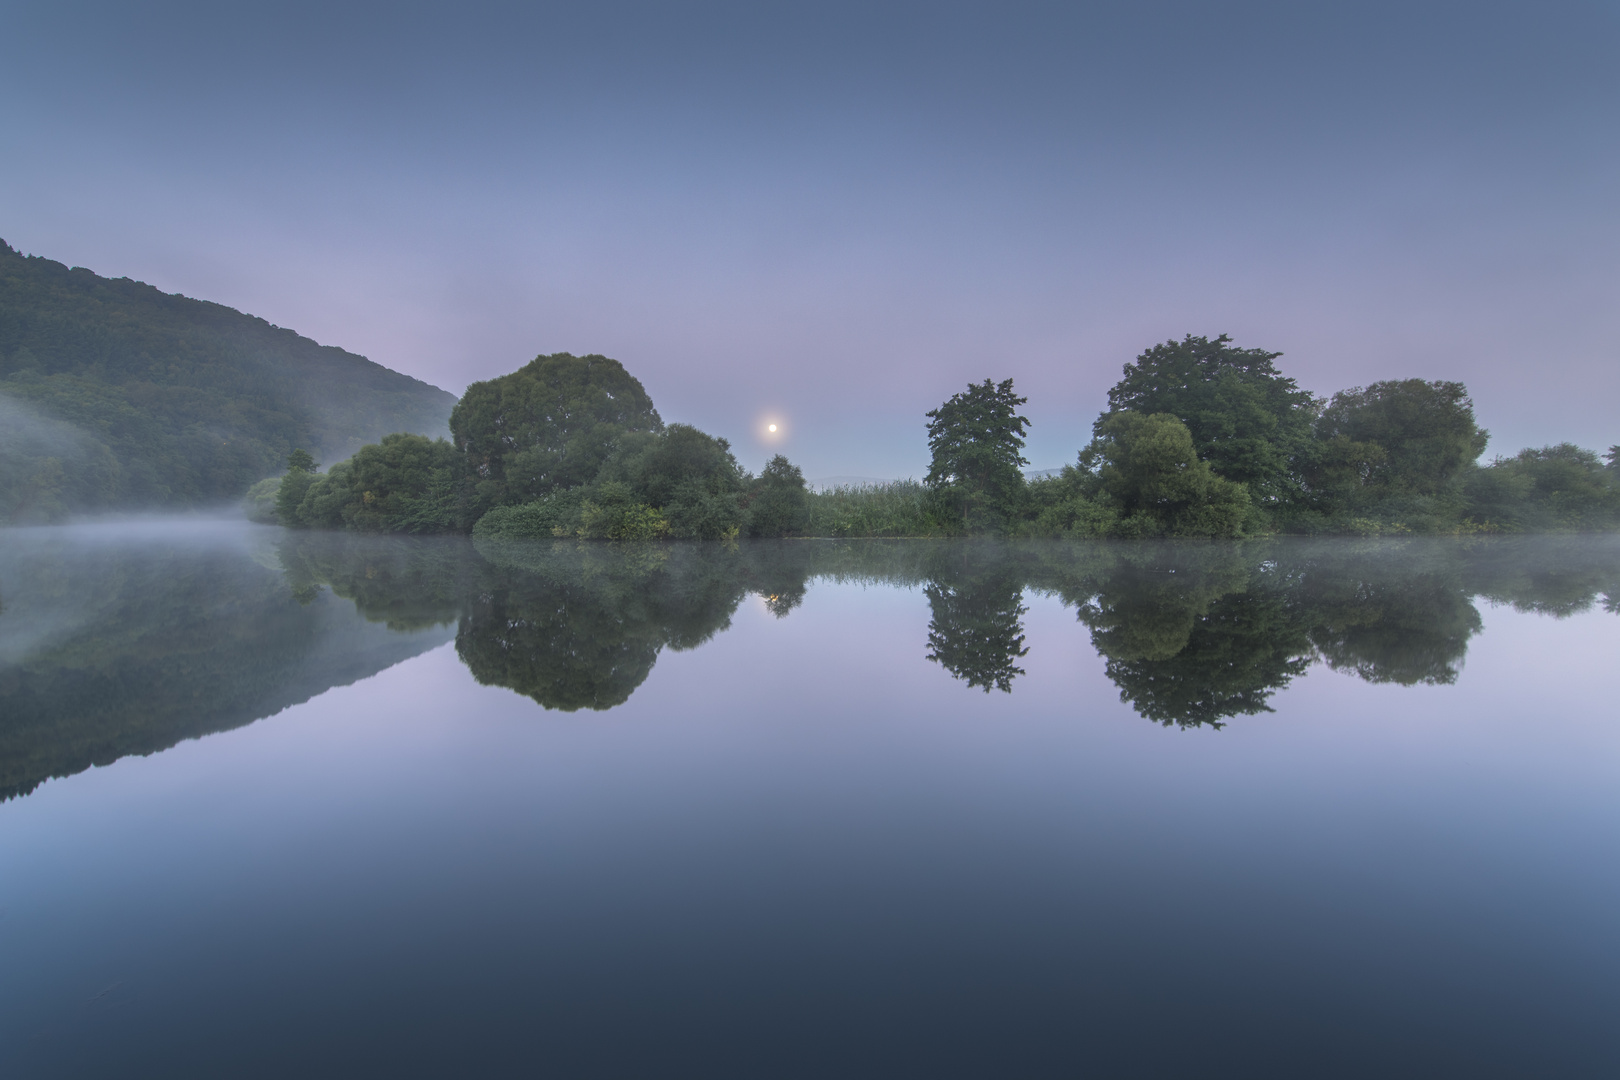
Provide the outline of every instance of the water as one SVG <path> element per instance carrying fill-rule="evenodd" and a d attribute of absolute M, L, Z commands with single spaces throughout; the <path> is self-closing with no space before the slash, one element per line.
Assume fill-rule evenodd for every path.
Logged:
<path fill-rule="evenodd" d="M 1620 544 L 1614 537 L 1133 545 L 817 542 L 637 549 L 356 538 L 193 522 L 0 533 L 0 854 L 0 1076 L 65 1076 L 1613 1076 L 1620 1067 L 1620 750 L 1613 661 L 1620 643 Z"/>

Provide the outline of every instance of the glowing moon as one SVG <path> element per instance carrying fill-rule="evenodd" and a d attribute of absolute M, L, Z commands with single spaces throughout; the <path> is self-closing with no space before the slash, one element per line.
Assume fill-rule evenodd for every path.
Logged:
<path fill-rule="evenodd" d="M 768 431 L 774 434 L 777 430 L 777 425 L 773 423 L 768 425 Z"/>

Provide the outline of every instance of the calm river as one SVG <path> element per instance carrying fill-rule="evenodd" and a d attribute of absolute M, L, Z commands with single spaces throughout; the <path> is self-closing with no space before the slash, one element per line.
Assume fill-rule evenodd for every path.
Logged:
<path fill-rule="evenodd" d="M 0 531 L 0 1077 L 1615 1077 L 1620 1059 L 1620 538 L 1305 540 L 1173 545 L 838 541 L 632 547 L 359 538 L 197 520 Z"/>

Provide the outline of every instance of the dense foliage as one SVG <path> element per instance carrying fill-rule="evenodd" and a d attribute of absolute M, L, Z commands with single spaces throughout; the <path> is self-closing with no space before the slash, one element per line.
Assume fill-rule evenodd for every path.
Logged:
<path fill-rule="evenodd" d="M 1245 485 L 1256 500 L 1267 506 L 1286 502 L 1298 493 L 1300 461 L 1308 456 L 1316 413 L 1316 400 L 1272 364 L 1281 353 L 1233 347 L 1225 334 L 1213 339 L 1188 335 L 1181 341 L 1152 346 L 1125 368 L 1123 377 L 1108 393 L 1109 410 L 1096 421 L 1097 435 L 1116 413 L 1169 414 L 1188 427 L 1197 455 L 1225 479 Z"/>
<path fill-rule="evenodd" d="M 335 461 L 390 431 L 442 432 L 454 400 L 453 395 L 340 349 L 325 346 L 221 305 L 169 294 L 129 279 L 109 279 L 39 257 L 26 257 L 0 241 L 0 523 L 58 519 L 72 512 L 144 508 L 175 508 L 238 499 L 255 482 L 276 472 L 291 449 L 306 446 Z"/>
<path fill-rule="evenodd" d="M 643 387 L 618 361 L 595 354 L 581 357 L 560 353 L 540 356 L 515 373 L 470 385 L 449 419 L 455 447 L 467 456 L 480 508 L 513 504 L 592 482 L 622 436 L 633 433 L 657 433 L 664 425 Z"/>
<path fill-rule="evenodd" d="M 1020 468 L 1028 464 L 1021 453 L 1029 420 L 1016 412 L 1028 399 L 1015 395 L 1011 378 L 994 385 L 988 377 L 980 384 L 973 384 L 926 414 L 931 463 L 925 482 L 936 494 L 939 509 L 959 519 L 963 529 L 1000 528 L 1018 512 L 1025 482 Z"/>
<path fill-rule="evenodd" d="M 800 536 L 898 538 L 982 533 L 1071 538 L 1242 537 L 1271 532 L 1335 533 L 1478 532 L 1609 529 L 1620 525 L 1620 478 L 1613 449 L 1606 459 L 1566 443 L 1478 465 L 1487 440 L 1462 383 L 1391 379 L 1315 400 L 1275 367 L 1276 353 L 1190 336 L 1145 350 L 1109 393 L 1110 408 L 1094 423 L 1094 438 L 1059 475 L 1025 479 L 1022 450 L 1029 423 L 1012 380 L 976 382 L 926 414 L 931 465 L 925 480 L 811 491 L 798 468 L 778 454 L 757 477 L 740 468 L 726 441 L 683 424 L 664 424 L 639 381 L 605 356 L 543 355 L 517 373 L 474 386 L 451 418 L 455 444 L 394 435 L 317 477 L 306 460 L 292 460 L 275 498 L 277 519 L 292 525 L 398 532 L 465 532 L 505 539 L 579 538 L 624 541 Z M 272 500 L 261 486 L 249 501 L 249 512 L 263 520 Z"/>
<path fill-rule="evenodd" d="M 557 354 L 540 357 L 516 373 L 470 387 L 450 419 L 454 443 L 393 434 L 319 476 L 291 461 L 277 496 L 277 519 L 294 526 L 385 532 L 468 532 L 494 539 L 574 538 L 631 541 L 666 539 L 734 539 L 741 535 L 782 536 L 800 534 L 808 521 L 807 490 L 801 471 L 779 454 L 757 478 L 740 468 L 728 442 L 682 423 L 664 424 L 640 382 L 610 357 Z"/>
<path fill-rule="evenodd" d="M 1123 411 L 1107 415 L 1096 427 L 1097 436 L 1081 455 L 1079 468 L 1066 468 L 1060 478 L 1035 484 L 1036 528 L 1039 532 L 1075 537 L 1241 536 L 1252 506 L 1245 486 L 1217 475 L 1209 463 L 1198 459 L 1190 431 L 1179 419 L 1164 413 L 1149 415 Z"/>
<path fill-rule="evenodd" d="M 1328 401 L 1313 399 L 1275 368 L 1276 352 L 1235 348 L 1224 335 L 1213 340 L 1191 336 L 1146 350 L 1109 393 L 1110 409 L 1095 422 L 1096 439 L 1060 477 L 1030 483 L 1022 531 L 1044 536 L 1233 536 L 1272 531 L 1372 533 L 1602 529 L 1620 526 L 1620 482 L 1612 452 L 1607 465 L 1591 452 L 1564 443 L 1479 466 L 1489 435 L 1477 424 L 1466 388 L 1456 381 L 1390 380 L 1339 392 Z"/>

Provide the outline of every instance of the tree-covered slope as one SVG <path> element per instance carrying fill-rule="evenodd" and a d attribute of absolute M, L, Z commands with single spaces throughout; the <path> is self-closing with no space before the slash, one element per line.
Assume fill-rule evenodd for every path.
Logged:
<path fill-rule="evenodd" d="M 456 397 L 436 387 L 219 304 L 168 294 L 133 280 L 102 278 L 89 270 L 21 254 L 0 240 L 0 522 L 47 520 L 77 511 L 185 506 L 236 499 L 255 481 L 278 472 L 290 449 L 306 447 L 326 462 L 338 461 L 390 432 L 444 433 Z"/>

